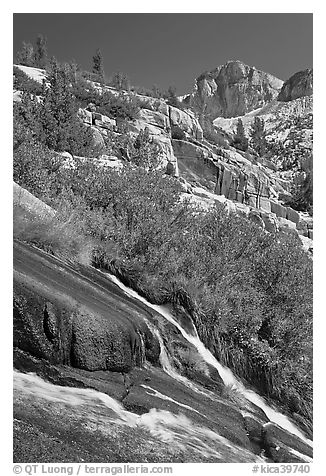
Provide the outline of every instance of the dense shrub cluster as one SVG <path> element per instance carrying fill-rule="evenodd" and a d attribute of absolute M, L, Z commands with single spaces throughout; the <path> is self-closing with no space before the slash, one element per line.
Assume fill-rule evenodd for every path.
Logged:
<path fill-rule="evenodd" d="M 141 102 L 135 95 L 122 92 L 118 94 L 112 92 L 106 89 L 100 92 L 94 88 L 82 78 L 79 78 L 74 82 L 72 91 L 80 107 L 84 108 L 90 103 L 95 104 L 97 111 L 104 115 L 124 120 L 133 120 L 136 118 L 141 106 Z"/>

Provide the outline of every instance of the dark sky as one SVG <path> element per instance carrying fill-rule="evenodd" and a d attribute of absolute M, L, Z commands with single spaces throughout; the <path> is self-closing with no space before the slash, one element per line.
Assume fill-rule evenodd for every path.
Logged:
<path fill-rule="evenodd" d="M 101 49 L 104 60 L 105 73 L 107 77 L 118 71 L 126 73 L 134 85 L 150 87 L 154 84 L 166 89 L 170 85 L 176 86 L 178 94 L 184 94 L 191 89 L 195 78 L 202 72 L 213 69 L 228 60 L 237 59 L 264 71 L 269 72 L 284 80 L 296 72 L 312 66 L 312 14 L 291 13 L 287 14 L 236 14 L 207 13 L 191 14 L 115 14 L 111 13 L 95 14 L 34 14 L 14 14 L 14 53 L 20 48 L 23 40 L 34 43 L 37 35 L 41 33 L 47 37 L 49 54 L 56 56 L 59 61 L 68 61 L 74 58 L 82 68 L 91 70 L 92 58 L 97 48 Z"/>

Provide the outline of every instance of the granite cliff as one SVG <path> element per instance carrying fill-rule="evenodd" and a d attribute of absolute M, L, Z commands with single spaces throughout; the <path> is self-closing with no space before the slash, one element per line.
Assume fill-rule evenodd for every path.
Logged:
<path fill-rule="evenodd" d="M 283 81 L 269 74 L 247 65 L 239 61 L 229 61 L 227 63 L 199 76 L 196 80 L 194 90 L 184 101 L 199 114 L 204 114 L 213 120 L 217 117 L 231 117 L 240 116 L 264 105 L 277 97 L 283 84 Z"/>

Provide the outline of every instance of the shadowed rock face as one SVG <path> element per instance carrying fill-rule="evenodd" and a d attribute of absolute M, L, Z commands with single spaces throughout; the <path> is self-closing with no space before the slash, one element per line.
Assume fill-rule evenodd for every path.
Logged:
<path fill-rule="evenodd" d="M 139 306 L 127 303 L 122 293 L 110 298 L 110 283 L 94 272 L 85 269 L 79 273 L 55 259 L 50 267 L 49 258 L 45 259 L 41 252 L 34 251 L 21 244 L 15 243 L 14 300 L 14 346 L 35 356 L 55 364 L 64 364 L 91 371 L 106 370 L 121 372 L 128 372 L 136 365 L 140 365 L 145 358 L 154 363 L 158 361 L 160 349 L 157 340 L 148 329 L 140 313 Z"/>
<path fill-rule="evenodd" d="M 261 107 L 275 98 L 278 94 L 283 82 L 270 74 L 258 70 L 254 67 L 246 65 L 239 61 L 230 61 L 225 64 L 208 73 L 203 74 L 197 78 L 194 92 L 191 94 L 189 99 L 190 105 L 196 112 L 204 114 L 212 119 L 219 117 L 234 117 L 243 115 L 257 108 Z"/>
<path fill-rule="evenodd" d="M 313 69 L 307 69 L 296 73 L 292 76 L 284 83 L 280 92 L 277 98 L 279 102 L 280 101 L 285 102 L 291 101 L 305 96 L 311 96 L 313 93 Z"/>

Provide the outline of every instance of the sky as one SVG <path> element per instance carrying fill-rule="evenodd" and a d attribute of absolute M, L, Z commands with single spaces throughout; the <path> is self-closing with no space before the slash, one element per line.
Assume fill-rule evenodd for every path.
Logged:
<path fill-rule="evenodd" d="M 105 73 L 108 78 L 118 71 L 124 72 L 130 78 L 131 84 L 151 88 L 154 84 L 164 89 L 175 85 L 178 94 L 185 94 L 191 90 L 195 80 L 202 72 L 211 70 L 229 60 L 240 60 L 249 65 L 270 73 L 281 79 L 285 80 L 298 71 L 312 66 L 312 46 L 313 28 L 312 14 L 296 13 L 241 13 L 224 14 L 220 13 L 175 14 L 113 13 L 96 14 L 68 13 L 18 13 L 13 15 L 13 54 L 20 49 L 22 41 L 34 43 L 38 34 L 46 36 L 50 56 L 54 55 L 60 61 L 69 61 L 73 59 L 84 69 L 92 70 L 92 58 L 97 48 L 101 50 L 104 62 Z"/>

